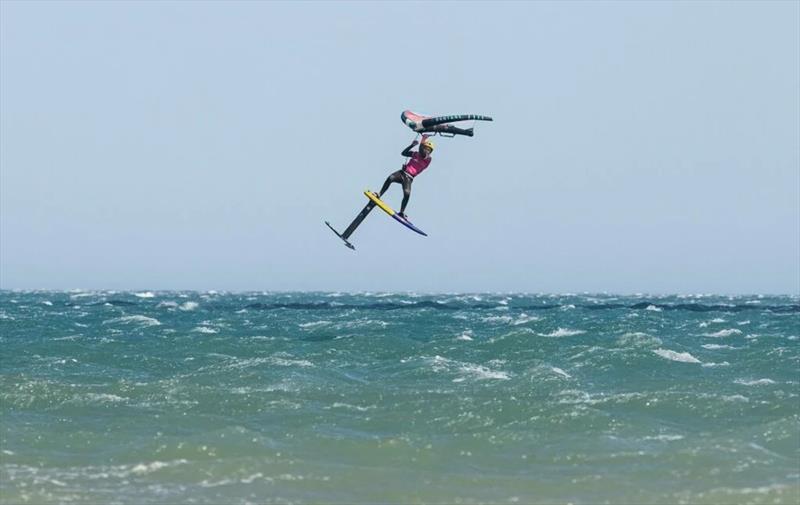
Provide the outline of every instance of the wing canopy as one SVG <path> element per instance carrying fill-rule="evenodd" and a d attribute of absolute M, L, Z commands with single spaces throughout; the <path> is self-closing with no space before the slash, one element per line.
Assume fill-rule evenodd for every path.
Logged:
<path fill-rule="evenodd" d="M 448 123 L 452 123 L 462 121 L 492 121 L 493 119 L 488 116 L 468 114 L 431 117 L 415 113 L 409 110 L 405 110 L 401 115 L 401 119 L 409 128 L 418 133 L 441 133 L 457 135 L 473 136 L 473 128 L 462 129 Z"/>

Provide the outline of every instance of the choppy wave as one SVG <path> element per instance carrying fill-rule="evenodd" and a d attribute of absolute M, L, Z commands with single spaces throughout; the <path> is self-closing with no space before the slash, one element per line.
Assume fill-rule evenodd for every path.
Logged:
<path fill-rule="evenodd" d="M 662 349 L 660 348 L 653 351 L 656 354 L 666 359 L 673 361 L 688 363 L 700 363 L 702 362 L 687 352 L 679 352 L 667 349 Z"/>
<path fill-rule="evenodd" d="M 400 297 L 402 295 L 392 295 L 382 294 L 366 297 L 361 297 L 362 301 L 358 303 L 340 302 L 345 294 L 320 294 L 320 298 L 335 297 L 337 301 L 306 301 L 246 302 L 247 297 L 239 297 L 246 303 L 230 305 L 223 297 L 215 297 L 214 301 L 209 303 L 209 310 L 236 310 L 247 309 L 268 311 L 277 310 L 305 310 L 322 311 L 373 310 L 384 311 L 413 310 L 470 311 L 513 310 L 525 312 L 577 309 L 597 311 L 611 310 L 656 311 L 714 312 L 728 313 L 751 312 L 800 313 L 800 303 L 766 304 L 755 304 L 746 302 L 718 304 L 688 303 L 666 303 L 654 301 L 642 301 L 634 303 L 606 303 L 598 301 L 594 303 L 520 303 L 520 300 L 503 298 L 496 301 L 487 301 L 480 297 L 441 297 L 442 300 L 418 300 L 420 295 L 395 302 L 391 301 L 370 301 L 374 299 L 382 300 L 388 296 Z M 106 298 L 102 301 L 91 302 L 91 305 L 104 304 L 120 307 L 132 307 L 148 303 L 150 299 L 134 295 L 133 299 Z M 199 307 L 197 302 L 191 301 L 181 305 L 186 310 L 193 310 Z M 57 304 L 64 306 L 75 305 L 71 299 Z M 349 294 L 348 299 L 360 297 Z M 717 318 L 711 321 L 715 324 L 721 319 Z M 548 300 L 552 297 L 536 297 Z M 212 299 L 205 295 L 203 299 Z"/>
<path fill-rule="evenodd" d="M 652 311 L 729 312 L 738 312 L 755 310 L 782 313 L 800 312 L 800 304 L 775 305 L 754 307 L 750 304 L 730 305 L 678 304 L 664 304 L 644 302 L 627 305 L 623 304 L 587 304 L 577 305 L 569 304 L 561 305 L 551 304 L 529 305 L 516 305 L 508 303 L 448 303 L 428 300 L 408 303 L 393 303 L 389 302 L 354 304 L 324 302 L 306 303 L 255 303 L 247 305 L 247 308 L 262 310 L 348 310 L 356 309 L 365 310 L 412 310 L 427 309 L 451 311 L 462 310 L 492 310 L 500 308 L 505 308 L 523 311 L 557 310 L 571 305 L 575 308 L 594 310 L 618 310 L 622 309 Z"/>
<path fill-rule="evenodd" d="M 556 337 L 554 338 L 563 337 L 567 337 L 584 334 L 585 332 L 584 330 L 561 328 L 560 327 L 555 330 L 549 333 L 541 334 L 539 335 L 546 337 Z"/>
<path fill-rule="evenodd" d="M 729 336 L 742 334 L 742 331 L 738 329 L 724 329 L 717 332 L 706 334 L 704 336 L 715 338 L 729 337 Z"/>
<path fill-rule="evenodd" d="M 161 325 L 160 321 L 155 318 L 142 315 L 130 315 L 109 319 L 104 321 L 101 323 L 110 325 L 115 324 L 134 324 L 146 326 L 157 326 Z"/>
<path fill-rule="evenodd" d="M 775 384 L 775 381 L 767 378 L 761 378 L 763 379 L 748 380 L 742 379 L 738 379 L 734 381 L 737 384 L 748 386 L 753 386 L 770 385 Z"/>

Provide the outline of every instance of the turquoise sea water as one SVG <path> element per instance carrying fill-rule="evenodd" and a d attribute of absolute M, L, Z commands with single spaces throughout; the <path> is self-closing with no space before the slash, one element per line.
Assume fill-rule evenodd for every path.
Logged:
<path fill-rule="evenodd" d="M 0 292 L 0 503 L 800 503 L 800 305 L 797 297 L 772 297 L 456 294 L 224 293 Z"/>

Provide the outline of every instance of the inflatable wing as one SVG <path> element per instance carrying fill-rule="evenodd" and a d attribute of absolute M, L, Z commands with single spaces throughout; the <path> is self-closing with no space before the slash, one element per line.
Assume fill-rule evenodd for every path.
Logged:
<path fill-rule="evenodd" d="M 488 116 L 467 114 L 463 115 L 455 115 L 431 117 L 422 115 L 406 110 L 401 115 L 401 119 L 409 128 L 418 133 L 442 133 L 446 135 L 458 135 L 473 136 L 473 128 L 463 129 L 450 124 L 451 123 L 462 121 L 492 121 L 493 119 Z"/>

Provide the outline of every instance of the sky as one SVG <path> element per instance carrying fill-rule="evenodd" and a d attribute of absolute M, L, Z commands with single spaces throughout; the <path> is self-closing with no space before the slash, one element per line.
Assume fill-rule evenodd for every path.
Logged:
<path fill-rule="evenodd" d="M 0 1 L 0 288 L 149 290 L 674 293 L 800 293 L 800 2 L 198 2 L 24 2 Z M 404 162 L 399 153 L 415 138 L 399 117 L 407 109 L 430 115 L 486 114 L 495 121 L 477 124 L 474 138 L 437 138 L 432 164 L 415 180 L 407 214 L 429 237 L 417 236 L 376 209 L 352 236 L 352 252 L 323 224 L 326 220 L 342 231 L 367 202 L 362 191 L 376 188 Z M 394 184 L 383 199 L 399 208 L 402 190 Z"/>

